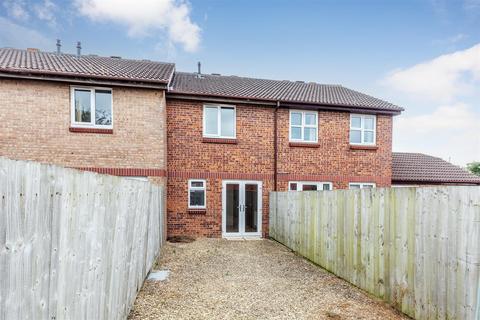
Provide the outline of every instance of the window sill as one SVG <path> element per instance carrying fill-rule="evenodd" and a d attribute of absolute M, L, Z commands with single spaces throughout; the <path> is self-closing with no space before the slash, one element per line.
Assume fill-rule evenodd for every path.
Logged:
<path fill-rule="evenodd" d="M 106 134 L 113 134 L 113 129 L 92 128 L 76 127 L 70 127 L 69 130 L 70 132 L 83 133 L 87 133 Z"/>
<path fill-rule="evenodd" d="M 369 150 L 374 151 L 378 149 L 378 146 L 372 145 L 350 145 L 350 149 L 353 150 Z"/>
<path fill-rule="evenodd" d="M 292 147 L 297 147 L 314 148 L 318 148 L 320 146 L 319 143 L 311 143 L 293 142 L 289 142 L 289 146 Z"/>
<path fill-rule="evenodd" d="M 188 209 L 188 214 L 206 214 L 206 209 Z"/>
<path fill-rule="evenodd" d="M 202 140 L 203 143 L 208 143 L 225 144 L 236 144 L 238 143 L 236 139 L 217 138 L 208 138 L 204 137 Z"/>

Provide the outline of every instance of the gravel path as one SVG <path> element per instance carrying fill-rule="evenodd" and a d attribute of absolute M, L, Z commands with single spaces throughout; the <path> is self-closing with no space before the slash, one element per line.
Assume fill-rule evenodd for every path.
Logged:
<path fill-rule="evenodd" d="M 214 239 L 200 239 L 191 243 L 167 243 L 162 252 L 161 263 L 156 269 L 169 269 L 171 273 L 167 281 L 160 282 L 146 281 L 129 316 L 129 319 L 407 319 L 388 306 L 370 297 L 362 291 L 289 251 L 286 247 L 270 240 L 234 241 Z"/>

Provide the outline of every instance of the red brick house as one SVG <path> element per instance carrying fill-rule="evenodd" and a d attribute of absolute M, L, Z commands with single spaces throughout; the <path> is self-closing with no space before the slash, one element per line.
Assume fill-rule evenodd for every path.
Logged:
<path fill-rule="evenodd" d="M 268 80 L 228 76 L 175 72 L 173 65 L 157 62 L 61 54 L 0 48 L 0 103 L 3 108 L 0 155 L 12 158 L 42 161 L 111 174 L 148 177 L 154 181 L 167 184 L 168 235 L 223 236 L 248 237 L 266 235 L 268 231 L 268 193 L 275 190 L 329 190 L 339 188 L 386 187 L 392 184 L 392 117 L 399 114 L 403 109 L 389 103 L 341 86 L 299 82 Z"/>

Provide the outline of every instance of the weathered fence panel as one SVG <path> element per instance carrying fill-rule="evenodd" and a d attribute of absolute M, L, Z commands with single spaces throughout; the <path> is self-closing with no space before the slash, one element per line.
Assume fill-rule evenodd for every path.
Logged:
<path fill-rule="evenodd" d="M 273 192 L 270 196 L 270 236 L 295 251 L 326 269 L 374 295 L 390 303 L 402 312 L 417 319 L 479 319 L 480 281 L 480 187 L 456 187 L 403 188 L 323 191 L 315 192 Z"/>
<path fill-rule="evenodd" d="M 164 197 L 162 188 L 147 182 L 85 172 L 32 162 L 16 161 L 0 158 L 0 319 L 125 319 L 145 278 L 159 253 L 163 237 Z"/>

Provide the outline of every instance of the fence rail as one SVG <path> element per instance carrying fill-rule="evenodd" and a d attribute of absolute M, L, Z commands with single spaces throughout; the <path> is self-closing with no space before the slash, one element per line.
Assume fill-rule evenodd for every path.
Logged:
<path fill-rule="evenodd" d="M 388 302 L 404 313 L 417 319 L 475 319 L 479 301 L 480 253 L 480 187 L 432 187 L 428 188 L 402 188 L 362 190 L 342 190 L 322 192 L 272 192 L 270 198 L 270 236 L 305 257 L 355 285 Z"/>
<path fill-rule="evenodd" d="M 164 192 L 161 187 L 142 181 L 97 174 L 30 162 L 16 161 L 0 158 L 0 319 L 125 319 L 145 278 L 160 250 L 164 232 Z"/>

